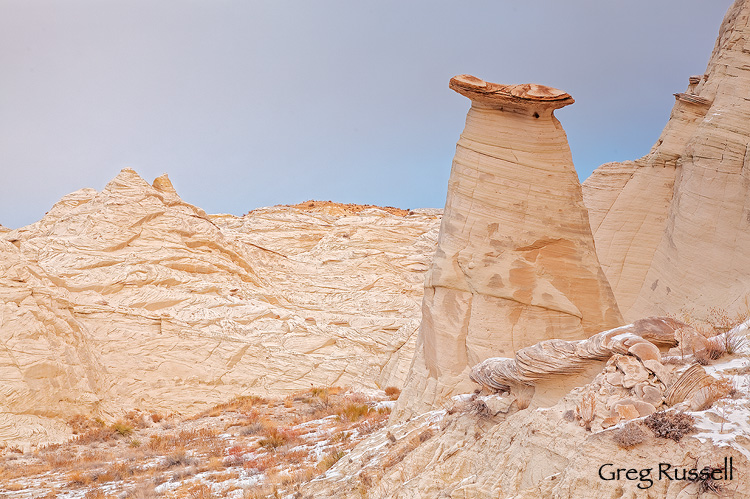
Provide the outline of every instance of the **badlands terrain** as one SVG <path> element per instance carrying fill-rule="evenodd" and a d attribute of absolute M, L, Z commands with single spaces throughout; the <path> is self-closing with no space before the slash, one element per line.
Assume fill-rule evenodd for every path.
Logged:
<path fill-rule="evenodd" d="M 566 91 L 538 84 L 499 84 L 465 74 L 452 77 L 448 86 L 471 103 L 452 166 L 444 210 L 408 210 L 317 201 L 255 210 L 243 216 L 210 215 L 182 200 L 165 174 L 149 183 L 131 169 L 122 170 L 101 192 L 85 188 L 63 197 L 39 222 L 19 229 L 0 229 L 0 496 L 24 498 L 230 497 L 509 498 L 750 498 L 750 120 L 750 0 L 737 0 L 727 13 L 705 73 L 689 77 L 686 90 L 676 89 L 673 113 L 649 155 L 634 161 L 604 164 L 580 185 L 564 131 L 553 111 L 575 102 Z"/>

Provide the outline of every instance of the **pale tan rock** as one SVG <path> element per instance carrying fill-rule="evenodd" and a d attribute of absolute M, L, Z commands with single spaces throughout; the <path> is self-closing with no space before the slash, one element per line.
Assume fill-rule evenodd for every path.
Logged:
<path fill-rule="evenodd" d="M 663 391 L 657 387 L 647 382 L 643 382 L 636 385 L 633 390 L 637 397 L 642 401 L 657 406 L 661 404 L 663 400 Z"/>
<path fill-rule="evenodd" d="M 465 127 L 458 142 L 452 168 L 437 251 L 425 283 L 422 324 L 416 354 L 407 384 L 395 413 L 402 416 L 436 406 L 452 394 L 470 389 L 468 375 L 470 367 L 490 356 L 511 357 L 516 351 L 545 339 L 577 340 L 621 324 L 621 318 L 611 291 L 597 261 L 586 210 L 565 134 L 552 111 L 574 102 L 566 92 L 540 85 L 498 85 L 465 74 L 452 78 L 449 87 L 472 100 Z"/>
<path fill-rule="evenodd" d="M 613 410 L 618 414 L 621 420 L 629 420 L 634 419 L 640 416 L 639 411 L 631 404 L 618 403 L 614 406 Z"/>
<path fill-rule="evenodd" d="M 750 253 L 746 249 L 750 243 L 750 156 L 747 145 L 750 141 L 750 101 L 744 99 L 750 87 L 750 53 L 745 46 L 750 30 L 746 20 L 750 14 L 750 1 L 737 0 L 726 15 L 704 77 L 690 77 L 688 91 L 678 94 L 669 122 L 649 154 L 634 162 L 606 164 L 595 171 L 583 184 L 584 200 L 588 209 L 598 255 L 625 318 L 631 320 L 650 315 L 677 314 L 684 310 L 705 319 L 712 307 L 724 307 L 731 315 L 747 310 L 750 305 Z"/>
<path fill-rule="evenodd" d="M 633 388 L 635 385 L 648 379 L 648 372 L 641 362 L 639 362 L 636 358 L 628 356 L 616 356 L 616 364 L 618 369 L 622 371 L 624 375 L 623 380 L 623 387 L 628 388 Z"/>
<path fill-rule="evenodd" d="M 66 435 L 55 425 L 78 413 L 112 419 L 131 409 L 191 413 L 242 394 L 279 395 L 315 386 L 348 385 L 371 388 L 402 385 L 413 354 L 425 273 L 434 252 L 440 218 L 439 211 L 418 211 L 401 216 L 372 208 L 357 212 L 317 213 L 289 207 L 259 209 L 243 217 L 211 216 L 181 200 L 165 175 L 150 185 L 131 170 L 124 170 L 100 192 L 86 188 L 64 197 L 37 224 L 0 234 L 0 377 L 0 442 L 52 442 Z"/>

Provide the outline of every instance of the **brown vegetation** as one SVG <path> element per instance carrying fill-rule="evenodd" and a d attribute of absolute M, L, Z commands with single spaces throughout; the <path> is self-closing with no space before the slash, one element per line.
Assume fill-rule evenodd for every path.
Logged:
<path fill-rule="evenodd" d="M 45 482 L 59 485 L 39 486 L 34 497 L 54 497 L 59 490 L 81 490 L 84 497 L 109 499 L 125 493 L 129 498 L 167 497 L 171 499 L 221 497 L 233 486 L 233 480 L 241 476 L 260 475 L 259 484 L 245 491 L 245 497 L 265 497 L 279 493 L 294 493 L 306 482 L 326 471 L 362 439 L 385 424 L 390 411 L 375 408 L 377 402 L 391 399 L 396 391 L 375 399 L 336 387 L 318 387 L 280 399 L 268 399 L 252 396 L 237 397 L 192 417 L 130 411 L 111 425 L 85 416 L 76 416 L 67 421 L 75 436 L 68 443 L 51 445 L 28 454 L 9 448 L 0 449 L 0 493 L 26 487 L 29 478 L 45 474 Z M 156 493 L 155 487 L 167 481 L 178 481 L 179 486 Z M 211 483 L 225 486 L 221 495 L 211 490 Z M 316 445 L 325 451 L 321 459 L 313 449 Z"/>
<path fill-rule="evenodd" d="M 645 418 L 644 423 L 657 437 L 671 439 L 675 441 L 680 441 L 682 437 L 694 431 L 695 429 L 693 416 L 682 412 L 670 411 L 663 411 L 654 413 Z"/>
<path fill-rule="evenodd" d="M 647 434 L 641 429 L 640 425 L 633 422 L 629 422 L 621 428 L 613 433 L 613 439 L 618 446 L 622 448 L 629 449 L 639 445 L 647 439 Z"/>

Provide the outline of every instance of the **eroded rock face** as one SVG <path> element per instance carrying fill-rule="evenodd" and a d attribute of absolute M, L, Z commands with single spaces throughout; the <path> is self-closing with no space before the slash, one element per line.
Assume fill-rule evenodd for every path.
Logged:
<path fill-rule="evenodd" d="M 569 341 L 557 339 L 546 340 L 518 351 L 513 359 L 491 357 L 473 367 L 470 374 L 471 379 L 489 390 L 504 392 L 515 392 L 515 396 L 527 406 L 530 402 L 536 388 L 541 388 L 539 396 L 535 397 L 537 405 L 554 404 L 574 387 L 586 383 L 574 375 L 585 372 L 591 366 L 597 374 L 601 369 L 600 362 L 619 354 L 618 372 L 613 373 L 611 384 L 616 382 L 627 388 L 631 388 L 648 377 L 647 371 L 648 367 L 658 375 L 664 372 L 660 350 L 675 346 L 681 342 L 676 338 L 689 337 L 683 330 L 690 330 L 690 337 L 699 334 L 687 324 L 668 318 L 649 318 L 624 326 L 596 334 L 584 340 Z M 556 393 L 552 395 L 550 388 Z"/>
<path fill-rule="evenodd" d="M 566 92 L 539 85 L 498 85 L 465 74 L 452 79 L 449 87 L 473 100 L 465 128 L 457 145 L 436 254 L 426 279 L 422 322 L 417 350 L 407 386 L 399 402 L 397 413 L 422 412 L 453 393 L 471 389 L 468 373 L 470 367 L 490 356 L 511 356 L 519 349 L 549 338 L 578 339 L 620 325 L 621 318 L 611 290 L 599 266 L 580 189 L 565 134 L 553 111 L 574 101 Z"/>
<path fill-rule="evenodd" d="M 731 314 L 746 310 L 750 304 L 750 253 L 746 249 L 750 243 L 750 120 L 750 102 L 745 98 L 750 88 L 750 53 L 746 41 L 750 36 L 750 1 L 737 0 L 727 13 L 705 74 L 690 78 L 687 92 L 675 94 L 676 102 L 667 126 L 649 154 L 639 160 L 602 165 L 583 184 L 584 200 L 588 209 L 599 258 L 625 318 L 631 320 L 650 315 L 675 314 L 684 309 L 703 316 L 718 303 Z"/>
<path fill-rule="evenodd" d="M 425 273 L 435 247 L 440 217 L 436 209 L 397 216 L 375 208 L 357 212 L 309 212 L 291 207 L 258 209 L 245 216 L 209 215 L 180 199 L 165 175 L 150 185 L 133 171 L 125 169 L 100 192 L 86 188 L 62 198 L 41 221 L 24 228 L 0 234 L 0 377 L 0 442 L 39 442 L 60 440 L 65 430 L 60 421 L 79 413 L 110 419 L 132 408 L 188 413 L 241 394 L 280 394 L 316 386 L 343 385 L 382 387 L 403 384 L 413 352 Z"/>

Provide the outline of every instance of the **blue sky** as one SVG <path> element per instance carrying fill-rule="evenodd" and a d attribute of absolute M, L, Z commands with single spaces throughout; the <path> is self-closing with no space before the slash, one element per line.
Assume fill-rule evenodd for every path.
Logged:
<path fill-rule="evenodd" d="M 255 207 L 317 199 L 408 207 L 443 207 L 451 161 L 470 101 L 448 89 L 449 77 L 466 72 L 497 83 L 541 83 L 569 91 L 577 103 L 556 113 L 567 132 L 577 170 L 583 180 L 601 163 L 637 158 L 647 153 L 668 119 L 675 92 L 685 91 L 688 76 L 703 73 L 730 0 L 533 1 L 426 1 L 148 0 L 0 0 L 0 224 L 13 228 L 37 221 L 61 196 L 85 186 L 100 189 L 123 167 L 132 167 L 149 181 L 167 171 L 182 198 L 211 212 L 242 214 Z"/>

